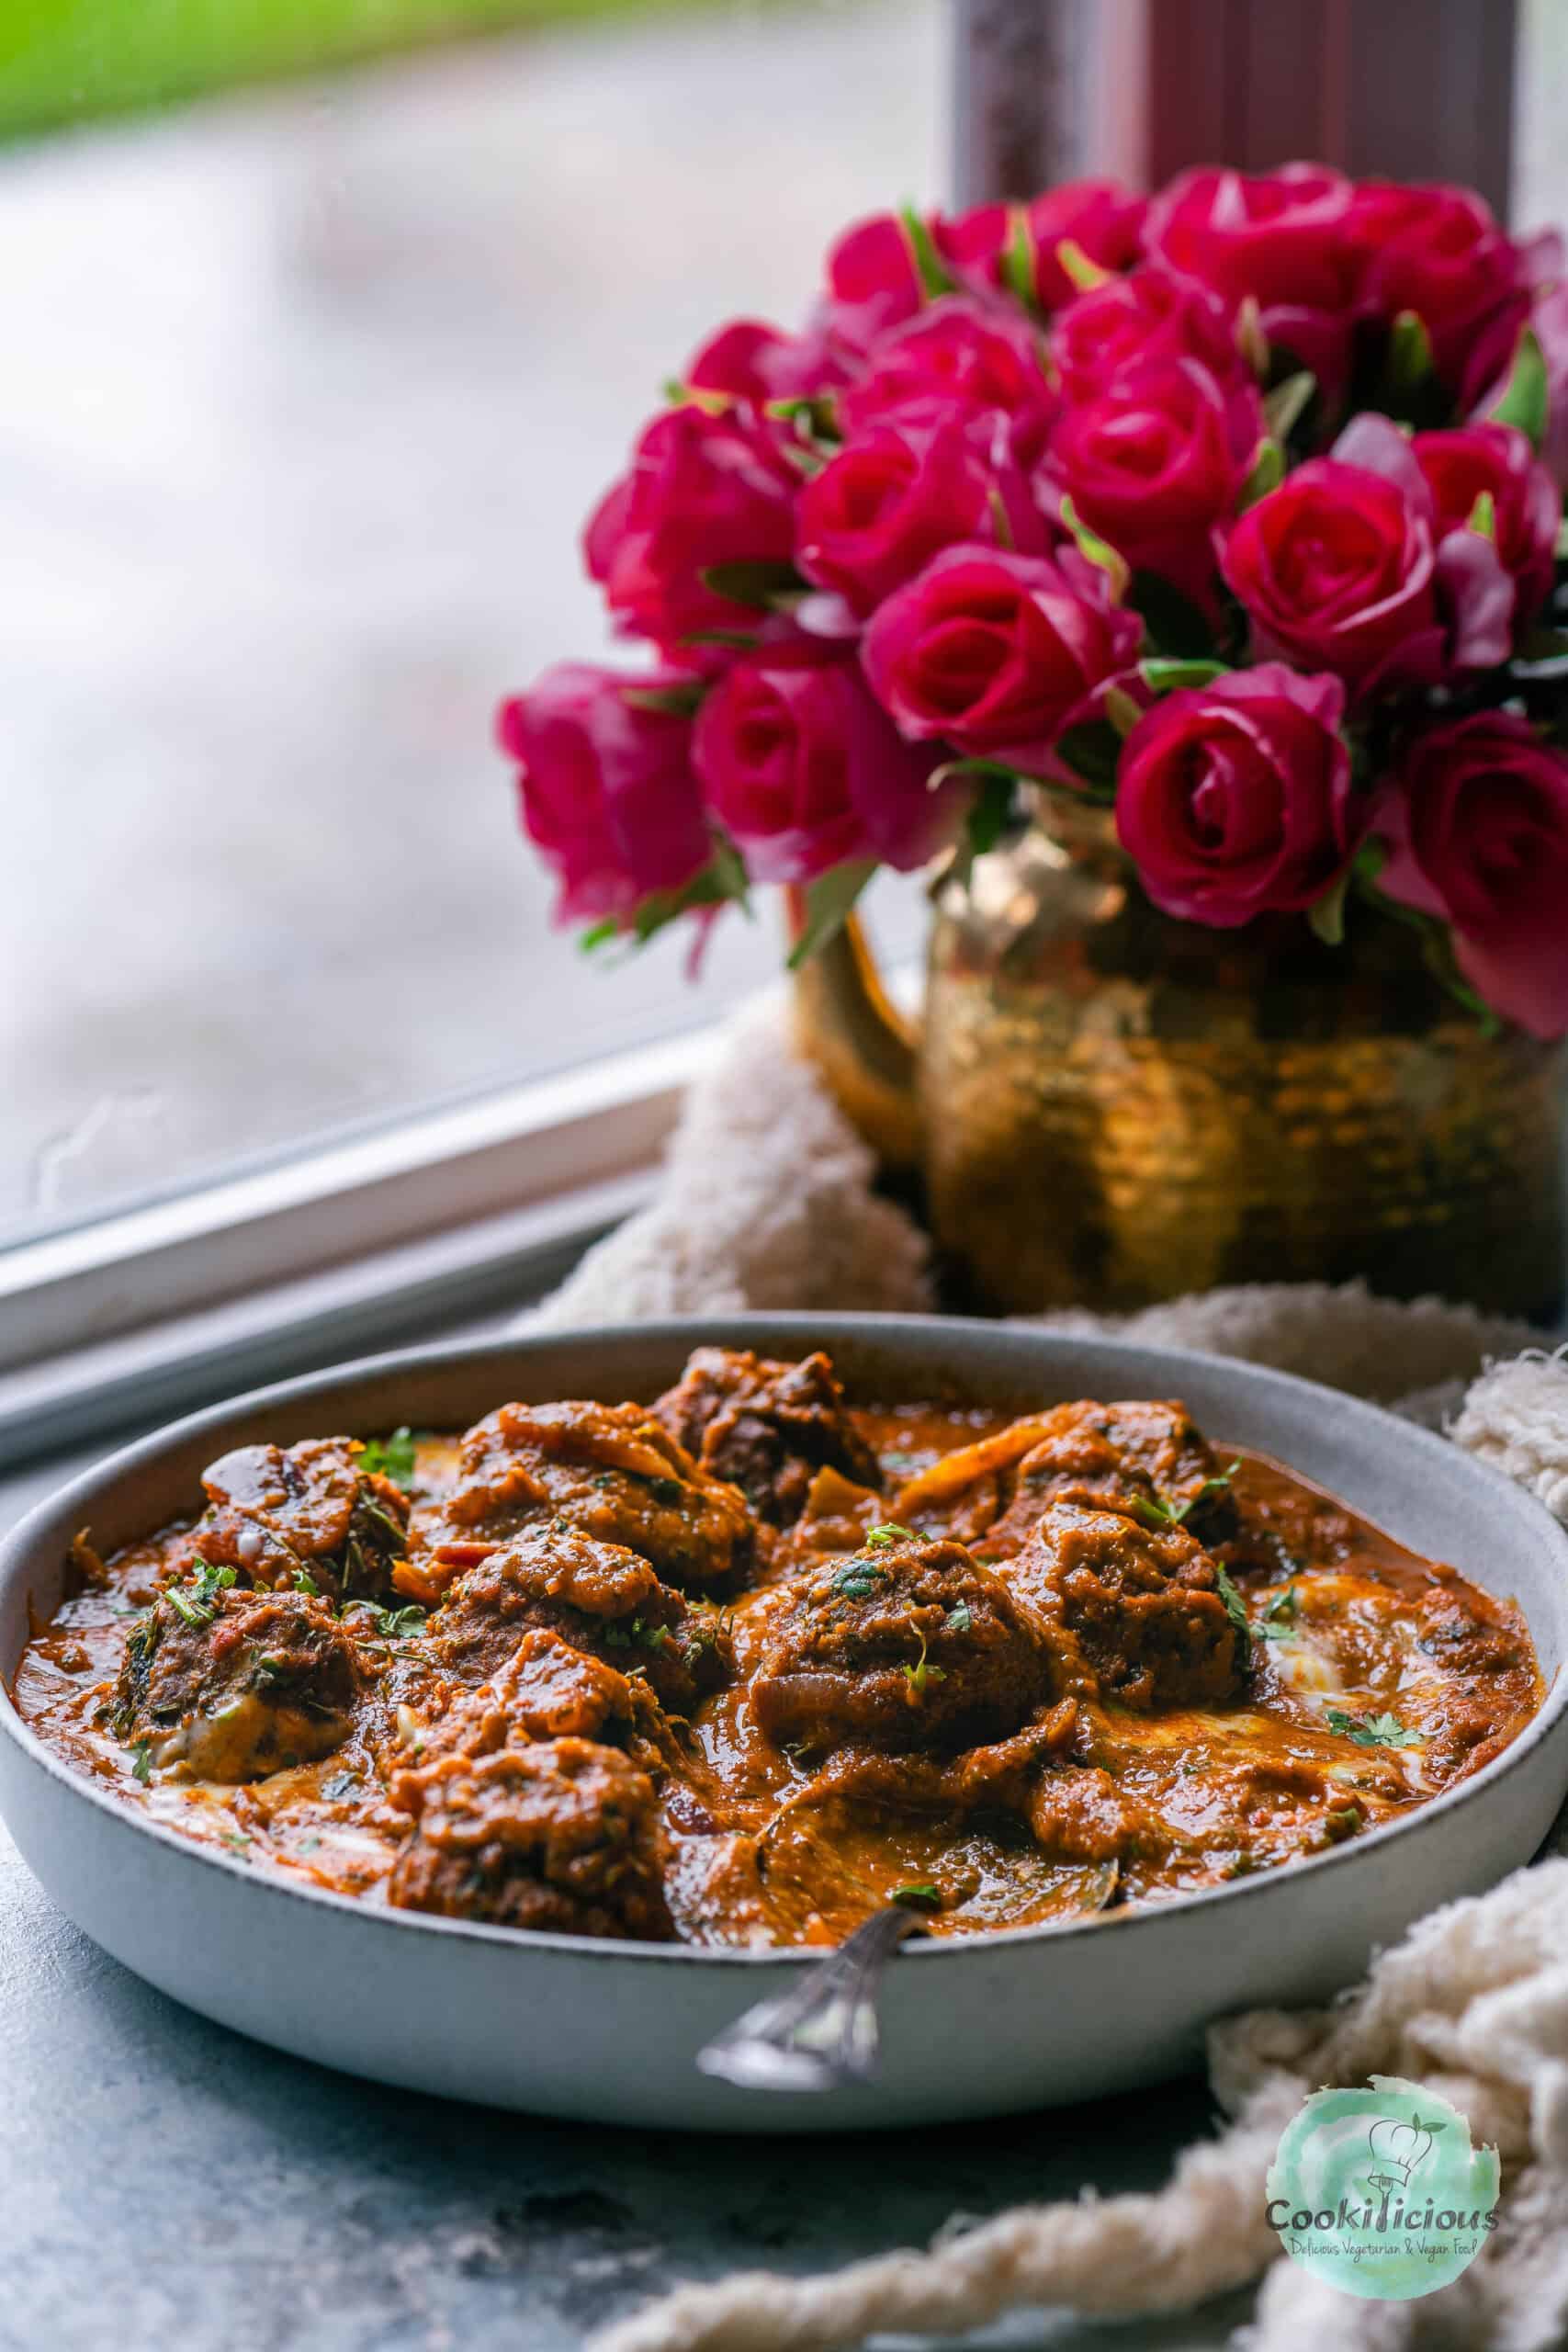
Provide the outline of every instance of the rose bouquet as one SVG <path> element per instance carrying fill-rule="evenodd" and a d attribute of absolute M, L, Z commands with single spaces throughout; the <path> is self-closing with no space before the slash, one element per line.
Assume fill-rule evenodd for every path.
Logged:
<path fill-rule="evenodd" d="M 1568 1031 L 1568 757 L 1558 746 L 1568 639 L 1554 624 L 1568 462 L 1568 291 L 1557 240 L 1515 241 L 1472 192 L 1363 181 L 1298 164 L 1264 176 L 1190 171 L 1148 203 L 1101 181 L 953 217 L 881 216 L 849 231 L 828 255 L 826 288 L 805 333 L 735 322 L 698 350 L 587 526 L 584 552 L 620 632 L 650 645 L 658 661 L 634 674 L 563 663 L 502 710 L 502 744 L 518 763 L 524 826 L 560 879 L 558 913 L 594 942 L 712 918 L 756 883 L 796 886 L 801 955 L 840 923 L 874 869 L 981 854 L 1041 791 L 1105 804 L 1148 899 L 1175 918 L 1221 929 L 1292 916 L 1335 942 L 1348 921 L 1390 917 L 1417 927 L 1443 981 L 1483 1012 L 1544 1037 Z"/>

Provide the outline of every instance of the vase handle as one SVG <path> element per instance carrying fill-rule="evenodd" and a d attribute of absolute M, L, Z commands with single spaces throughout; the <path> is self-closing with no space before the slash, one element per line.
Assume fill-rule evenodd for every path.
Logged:
<path fill-rule="evenodd" d="M 904 1170 L 918 1168 L 921 1158 L 921 1122 L 917 1086 L 918 1024 L 902 1014 L 889 999 L 862 926 L 852 913 L 795 974 L 794 1024 L 797 1050 L 818 1068 L 840 1108 L 888 1169 Z M 787 923 L 791 941 L 798 940 L 805 924 L 805 893 L 793 887 L 786 891 Z"/>

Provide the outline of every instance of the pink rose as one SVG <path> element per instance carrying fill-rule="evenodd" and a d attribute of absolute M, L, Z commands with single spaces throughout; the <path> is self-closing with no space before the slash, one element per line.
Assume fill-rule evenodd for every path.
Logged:
<path fill-rule="evenodd" d="M 1354 277 L 1343 237 L 1352 201 L 1351 184 L 1331 169 L 1298 163 L 1257 176 L 1207 166 L 1180 175 L 1150 206 L 1144 234 L 1145 250 L 1168 267 L 1201 281 L 1235 307 L 1250 296 L 1259 305 L 1265 333 L 1333 392 L 1341 388 L 1348 365 Z"/>
<path fill-rule="evenodd" d="M 691 685 L 690 679 L 669 675 L 623 676 L 581 663 L 561 663 L 547 671 L 528 693 L 502 706 L 497 733 L 503 752 L 518 762 L 522 824 L 559 879 L 557 922 L 626 916 L 651 891 L 678 889 L 707 863 L 711 848 L 692 763 L 691 719 L 649 705 L 648 696 Z"/>
<path fill-rule="evenodd" d="M 645 635 L 669 655 L 680 651 L 682 640 L 703 631 L 752 629 L 758 619 L 756 607 L 725 594 L 704 577 L 715 568 L 740 563 L 788 564 L 794 549 L 794 500 L 800 477 L 782 453 L 773 426 L 730 410 L 714 415 L 695 402 L 665 411 L 647 426 L 637 446 L 631 469 L 608 493 L 589 522 L 583 540 L 588 573 L 602 585 L 621 632 Z"/>
<path fill-rule="evenodd" d="M 1485 713 L 1430 729 L 1413 743 L 1398 780 L 1378 805 L 1377 828 L 1391 850 L 1378 886 L 1388 896 L 1450 922 L 1460 969 L 1489 1004 L 1537 1037 L 1553 1038 L 1568 1029 L 1568 763 L 1521 717 Z"/>
<path fill-rule="evenodd" d="M 1112 180 L 1087 180 L 1062 184 L 1039 195 L 1026 208 L 997 203 L 976 208 L 951 220 L 933 223 L 934 240 L 943 259 L 963 277 L 991 288 L 1004 283 L 1004 258 L 1021 224 L 1028 242 L 1034 298 L 1040 308 L 1049 312 L 1070 301 L 1078 288 L 1059 260 L 1059 246 L 1068 241 L 1097 266 L 1115 273 L 1136 259 L 1145 201 Z"/>
<path fill-rule="evenodd" d="M 1196 281 L 1158 267 L 1145 266 L 1080 296 L 1061 310 L 1051 323 L 1050 350 L 1066 399 L 1074 402 L 1092 399 L 1116 383 L 1129 369 L 1156 360 L 1190 358 L 1199 361 L 1223 384 L 1235 379 L 1243 370 L 1232 318 L 1222 300 Z"/>
<path fill-rule="evenodd" d="M 1443 668 L 1443 639 L 1435 589 L 1435 552 L 1429 512 L 1381 473 L 1329 457 L 1303 464 L 1244 514 L 1231 531 L 1221 556 L 1224 576 L 1247 610 L 1261 647 L 1284 653 L 1307 668 L 1330 671 L 1356 685 L 1407 669 L 1432 678 Z"/>
<path fill-rule="evenodd" d="M 844 380 L 846 371 L 821 334 L 791 335 L 760 321 L 741 320 L 729 322 L 706 341 L 693 356 L 685 371 L 684 380 L 693 390 L 719 393 L 761 408 L 772 401 L 810 396 L 830 390 Z"/>
<path fill-rule="evenodd" d="M 1350 755 L 1339 730 L 1344 691 L 1336 678 L 1304 676 L 1280 664 L 1266 663 L 1166 697 L 1153 707 L 1126 738 L 1120 758 L 1116 803 L 1117 831 L 1153 901 L 1171 915 L 1218 928 L 1238 928 L 1263 912 L 1304 910 L 1330 888 L 1356 846 Z"/>
<path fill-rule="evenodd" d="M 823 323 L 852 348 L 863 348 L 874 338 L 921 310 L 926 298 L 908 227 L 897 215 L 885 212 L 852 225 L 830 247 L 827 262 L 828 293 L 822 314 Z"/>
<path fill-rule="evenodd" d="M 742 853 L 750 876 L 760 882 L 803 882 L 849 859 L 874 858 L 906 871 L 925 862 L 950 834 L 955 813 L 954 794 L 927 789 L 932 759 L 904 743 L 873 699 L 852 659 L 798 643 L 740 656 L 705 701 L 695 727 L 694 759 L 710 809 Z"/>
<path fill-rule="evenodd" d="M 1157 572 L 1200 602 L 1207 598 L 1216 562 L 1210 538 L 1214 526 L 1232 513 L 1267 428 L 1256 387 L 1237 380 L 1226 390 L 1194 359 L 1166 359 L 1136 367 L 1089 401 L 1067 404 L 1054 432 L 1044 467 L 1045 480 L 1072 501 L 1077 514 L 1115 547 L 1134 568 Z"/>
<path fill-rule="evenodd" d="M 1092 715 L 1097 691 L 1134 660 L 1143 629 L 1138 615 L 1111 604 L 1103 575 L 1067 548 L 1051 560 L 969 545 L 946 551 L 876 609 L 862 643 L 862 660 L 876 697 L 907 738 L 945 741 L 961 752 L 990 756 L 1030 774 L 1052 773 L 1053 748 L 1065 729 Z"/>
<path fill-rule="evenodd" d="M 1436 373 L 1451 390 L 1477 395 L 1512 344 L 1529 305 L 1519 250 L 1499 226 L 1484 200 L 1468 188 L 1369 181 L 1358 184 L 1345 227 L 1345 245 L 1356 273 L 1359 308 L 1390 321 L 1407 311 L 1420 317 L 1430 339 Z"/>
<path fill-rule="evenodd" d="M 1527 435 L 1517 429 L 1493 424 L 1478 424 L 1446 431 L 1416 434 L 1410 446 L 1432 497 L 1439 564 L 1450 535 L 1466 530 L 1482 497 L 1492 501 L 1494 553 L 1512 583 L 1508 619 L 1514 631 L 1532 617 L 1552 591 L 1555 579 L 1555 546 L 1563 503 L 1549 472 L 1536 458 Z M 1507 645 L 1495 658 L 1506 659 Z"/>
<path fill-rule="evenodd" d="M 966 298 L 950 297 L 930 306 L 916 319 L 880 340 L 868 356 L 865 374 L 839 398 L 840 412 L 847 430 L 853 431 L 878 419 L 913 410 L 977 414 L 993 410 L 1009 417 L 1014 452 L 1026 466 L 1040 453 L 1056 405 L 1043 366 L 1043 346 L 1036 334 L 1004 311 L 988 311 Z"/>
<path fill-rule="evenodd" d="M 946 547 L 998 537 L 1016 548 L 1044 553 L 1051 533 L 1022 476 L 1007 453 L 986 446 L 999 435 L 960 417 L 938 421 L 897 417 L 864 429 L 803 487 L 797 508 L 797 562 L 810 580 L 842 595 L 853 613 L 864 616 Z"/>

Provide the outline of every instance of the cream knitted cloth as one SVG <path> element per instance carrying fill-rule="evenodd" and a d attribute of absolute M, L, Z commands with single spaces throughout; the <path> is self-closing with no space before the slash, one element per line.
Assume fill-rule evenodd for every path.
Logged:
<path fill-rule="evenodd" d="M 1365 1984 L 1326 2013 L 1256 2012 L 1219 2024 L 1210 2035 L 1211 2083 L 1231 2122 L 1219 2139 L 1190 2149 L 1160 2192 L 1017 2209 L 980 2226 L 812 2280 L 752 2273 L 680 2290 L 603 2335 L 595 2352 L 809 2352 L 889 2331 L 959 2334 L 1017 2306 L 1064 2306 L 1104 2317 L 1177 2309 L 1263 2275 L 1248 2352 L 1549 2352 L 1568 2341 L 1568 1811 L 1542 1859 L 1491 1893 L 1437 1911 L 1375 1962 Z M 530 1327 L 754 1308 L 918 1310 L 932 1304 L 923 1240 L 911 1220 L 873 1193 L 874 1162 L 805 1065 L 791 1058 L 782 1007 L 770 1003 L 741 1023 L 711 1075 L 689 1098 L 655 1203 L 592 1250 Z M 1428 1422 L 1527 1486 L 1568 1522 L 1568 1361 L 1528 1347 L 1530 1333 L 1433 1300 L 1406 1306 L 1374 1299 L 1361 1286 L 1276 1285 L 1208 1293 L 1120 1319 L 1077 1313 L 1043 1318 L 1055 1329 L 1102 1329 L 1265 1362 L 1373 1398 Z M 1382 2304 L 1343 2296 L 1283 2258 L 1264 2217 L 1264 2176 L 1282 2129 L 1311 2088 L 1359 2082 L 1375 2071 L 1430 2083 L 1470 2116 L 1473 2135 L 1500 2148 L 1506 2181 L 1502 2227 L 1460 2281 L 1416 2302 Z"/>

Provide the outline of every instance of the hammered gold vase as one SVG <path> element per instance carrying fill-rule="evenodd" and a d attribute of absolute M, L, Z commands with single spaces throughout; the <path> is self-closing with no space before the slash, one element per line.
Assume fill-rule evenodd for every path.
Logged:
<path fill-rule="evenodd" d="M 922 1022 L 904 1023 L 885 997 L 861 933 L 852 927 L 802 973 L 795 1001 L 799 1036 L 844 1107 L 890 1166 L 918 1169 L 952 1294 L 964 1304 L 1016 1312 L 1076 1304 L 1121 1310 L 1223 1283 L 1360 1278 L 1388 1295 L 1438 1295 L 1543 1322 L 1561 1309 L 1564 1275 L 1563 1050 L 1507 1029 L 1490 1034 L 1429 976 L 1417 937 L 1398 923 L 1354 909 L 1345 944 L 1329 948 L 1299 919 L 1269 919 L 1228 933 L 1164 917 L 1143 896 L 1102 813 L 1069 809 L 1031 828 L 937 890 Z"/>

